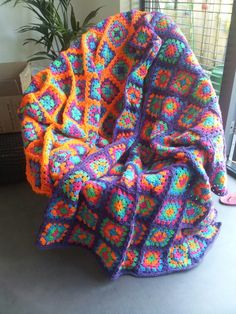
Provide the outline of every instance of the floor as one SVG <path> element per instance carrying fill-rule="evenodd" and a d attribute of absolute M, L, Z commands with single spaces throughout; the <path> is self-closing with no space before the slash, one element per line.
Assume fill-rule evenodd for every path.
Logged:
<path fill-rule="evenodd" d="M 34 244 L 36 233 L 41 221 L 46 199 L 33 193 L 27 183 L 21 183 L 14 185 L 0 187 L 0 314 L 70 314 L 74 313 L 85 314 L 163 314 L 236 314 L 236 207 L 230 207 L 219 205 L 217 196 L 215 200 L 219 213 L 219 220 L 224 223 L 219 237 L 201 264 L 196 268 L 190 271 L 156 278 L 135 278 L 126 276 L 114 281 L 109 280 L 92 254 L 84 249 L 72 248 L 41 251 Z M 234 192 L 236 188 L 236 180 L 229 178 L 229 189 Z"/>

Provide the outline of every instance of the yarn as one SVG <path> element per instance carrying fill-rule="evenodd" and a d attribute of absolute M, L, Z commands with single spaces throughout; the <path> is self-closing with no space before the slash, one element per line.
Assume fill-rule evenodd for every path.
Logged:
<path fill-rule="evenodd" d="M 62 52 L 58 58 L 46 69 L 37 74 L 26 92 L 19 109 L 27 164 L 27 178 L 35 192 L 48 195 L 50 199 L 38 237 L 38 245 L 43 248 L 81 245 L 93 251 L 113 279 L 125 274 L 137 276 L 155 276 L 188 269 L 197 265 L 220 230 L 220 223 L 215 222 L 216 212 L 213 208 L 211 190 L 220 196 L 226 193 L 226 180 L 224 138 L 221 115 L 216 94 L 208 78 L 198 62 L 181 31 L 169 17 L 157 12 L 149 13 L 133 10 L 106 19 L 91 28 L 67 50 Z"/>

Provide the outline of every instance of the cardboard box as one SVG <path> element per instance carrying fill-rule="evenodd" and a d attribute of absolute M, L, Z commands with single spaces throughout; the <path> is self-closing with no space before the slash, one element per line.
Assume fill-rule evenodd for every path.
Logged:
<path fill-rule="evenodd" d="M 31 65 L 24 62 L 13 62 L 11 63 L 4 63 L 0 64 L 0 134 L 7 133 L 20 132 L 20 123 L 17 114 L 17 109 L 19 105 L 22 98 L 22 92 L 27 88 L 30 83 L 31 79 Z"/>

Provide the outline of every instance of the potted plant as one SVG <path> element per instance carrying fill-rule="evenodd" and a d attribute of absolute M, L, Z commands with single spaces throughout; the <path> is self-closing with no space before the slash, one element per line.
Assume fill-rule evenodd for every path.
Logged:
<path fill-rule="evenodd" d="M 28 61 L 33 61 L 45 59 L 55 60 L 61 51 L 65 50 L 70 47 L 71 42 L 82 35 L 90 27 L 95 24 L 91 23 L 91 21 L 97 14 L 101 7 L 94 10 L 89 13 L 82 23 L 77 20 L 71 0 L 5 0 L 1 5 L 11 3 L 15 6 L 22 5 L 30 11 L 31 11 L 36 18 L 36 22 L 25 25 L 19 28 L 18 32 L 22 33 L 33 32 L 38 36 L 27 38 L 23 43 L 24 46 L 30 43 L 34 43 L 40 46 L 42 50 L 33 54 Z"/>

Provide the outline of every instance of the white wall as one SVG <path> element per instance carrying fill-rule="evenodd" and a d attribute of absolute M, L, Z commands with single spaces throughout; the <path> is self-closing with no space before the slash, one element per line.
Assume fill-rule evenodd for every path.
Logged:
<path fill-rule="evenodd" d="M 20 5 L 15 8 L 8 4 L 4 6 L 0 6 L 0 63 L 16 61 L 24 61 L 35 51 L 38 49 L 33 45 L 22 46 L 23 39 L 29 37 L 30 34 L 20 34 L 15 30 L 19 27 L 29 23 L 32 21 L 32 16 L 28 10 L 24 10 Z M 94 21 L 98 21 L 104 18 L 117 13 L 120 11 L 120 0 L 73 0 L 74 7 L 80 20 L 82 20 L 87 16 L 89 12 L 97 8 L 97 7 L 104 6 L 101 10 L 99 14 Z"/>
<path fill-rule="evenodd" d="M 100 9 L 98 16 L 93 20 L 96 22 L 109 16 L 117 13 L 120 12 L 120 0 L 73 0 L 74 7 L 78 10 L 77 11 L 79 19 L 83 20 L 84 17 L 88 15 L 91 11 L 99 7 L 103 6 L 104 7 Z M 125 1 L 127 0 L 122 0 Z"/>
<path fill-rule="evenodd" d="M 7 5 L 3 6 L 0 6 L 0 63 L 14 61 L 20 61 L 25 60 L 27 56 L 29 56 L 32 52 L 32 48 L 26 46 L 22 47 L 22 43 L 28 35 L 24 34 L 18 34 L 16 30 L 21 26 L 31 22 L 31 16 L 28 12 L 21 7 L 12 7 L 12 5 Z"/>

